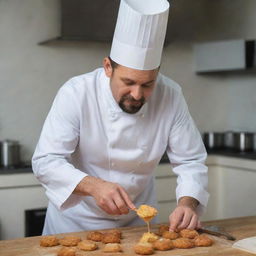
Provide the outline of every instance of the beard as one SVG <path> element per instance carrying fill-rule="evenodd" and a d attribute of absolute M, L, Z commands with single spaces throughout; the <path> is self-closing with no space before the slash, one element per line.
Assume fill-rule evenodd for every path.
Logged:
<path fill-rule="evenodd" d="M 145 99 L 143 96 L 140 100 L 136 100 L 130 95 L 126 95 L 122 96 L 118 104 L 119 104 L 120 108 L 125 112 L 131 114 L 137 113 L 141 108 L 144 104 L 145 103 Z"/>

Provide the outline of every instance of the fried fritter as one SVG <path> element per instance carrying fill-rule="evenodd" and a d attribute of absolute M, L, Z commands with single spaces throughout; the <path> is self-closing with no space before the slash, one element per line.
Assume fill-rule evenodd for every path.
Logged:
<path fill-rule="evenodd" d="M 102 242 L 106 244 L 109 243 L 120 243 L 120 238 L 118 234 L 110 233 L 106 233 L 104 234 L 103 235 Z"/>
<path fill-rule="evenodd" d="M 98 247 L 96 243 L 92 241 L 88 240 L 84 240 L 80 242 L 79 242 L 77 246 L 80 250 L 87 251 L 92 251 L 97 249 Z"/>
<path fill-rule="evenodd" d="M 148 222 L 156 216 L 158 212 L 154 207 L 147 205 L 142 205 L 137 209 L 136 213 L 137 211 L 138 216 L 144 220 L 144 221 Z"/>
<path fill-rule="evenodd" d="M 87 239 L 90 240 L 98 242 L 102 241 L 103 235 L 103 233 L 96 231 L 91 231 L 93 232 L 89 232 L 87 235 Z"/>
<path fill-rule="evenodd" d="M 172 240 L 173 244 L 175 248 L 185 249 L 192 248 L 195 246 L 193 240 L 186 238 L 177 238 L 179 239 Z"/>
<path fill-rule="evenodd" d="M 64 246 L 77 246 L 77 245 L 81 240 L 81 238 L 74 236 L 67 236 L 59 240 L 59 243 Z"/>
<path fill-rule="evenodd" d="M 111 233 L 117 235 L 121 240 L 122 236 L 122 232 L 120 230 L 116 229 L 111 229 L 113 230 L 109 230 L 105 233 Z"/>
<path fill-rule="evenodd" d="M 59 250 L 57 255 L 60 256 L 76 256 L 76 250 L 77 249 L 73 248 L 64 247 Z"/>
<path fill-rule="evenodd" d="M 153 243 L 153 245 L 154 249 L 158 250 L 163 251 L 169 250 L 174 248 L 173 242 L 169 239 L 161 238 L 159 239 Z"/>
<path fill-rule="evenodd" d="M 202 235 L 204 234 L 200 235 L 196 237 L 195 238 L 194 240 L 195 246 L 199 247 L 210 246 L 213 244 L 213 240 L 206 235 Z"/>
<path fill-rule="evenodd" d="M 117 252 L 121 252 L 122 250 L 121 245 L 117 243 L 110 243 L 106 244 L 103 250 L 105 252 L 110 253 L 108 252 L 112 253 Z"/>
<path fill-rule="evenodd" d="M 159 238 L 156 234 L 147 232 L 148 233 L 144 233 L 140 240 L 140 242 L 153 242 L 157 240 Z"/>
<path fill-rule="evenodd" d="M 152 244 L 147 242 L 141 243 L 141 242 L 139 243 L 134 246 L 134 250 L 136 254 L 145 255 L 150 255 L 154 253 L 154 250 Z"/>
<path fill-rule="evenodd" d="M 40 246 L 46 247 L 50 247 L 59 245 L 59 239 L 58 241 L 57 237 L 53 236 L 43 236 L 41 240 L 40 241 Z"/>
<path fill-rule="evenodd" d="M 186 238 L 193 239 L 197 236 L 199 235 L 197 231 L 195 230 L 183 229 L 182 231 L 181 229 L 179 233 L 181 237 Z"/>
<path fill-rule="evenodd" d="M 172 231 L 165 231 L 162 233 L 162 237 L 164 238 L 173 240 L 178 238 L 179 236 L 180 235 L 176 232 Z"/>
<path fill-rule="evenodd" d="M 158 230 L 159 235 L 162 235 L 164 231 L 169 231 L 169 226 L 167 225 L 161 225 Z"/>

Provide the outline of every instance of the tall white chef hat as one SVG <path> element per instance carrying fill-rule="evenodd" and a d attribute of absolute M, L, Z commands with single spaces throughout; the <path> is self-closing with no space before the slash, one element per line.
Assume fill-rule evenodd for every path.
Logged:
<path fill-rule="evenodd" d="M 167 0 L 121 0 L 116 26 L 111 49 L 110 56 L 112 60 L 119 64 L 130 68 L 142 70 L 151 70 L 159 67 L 161 59 L 162 52 L 166 31 L 169 9 L 169 4 Z"/>

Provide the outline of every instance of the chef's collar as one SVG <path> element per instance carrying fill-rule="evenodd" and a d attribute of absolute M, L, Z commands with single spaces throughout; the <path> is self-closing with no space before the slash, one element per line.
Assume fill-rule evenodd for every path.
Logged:
<path fill-rule="evenodd" d="M 129 115 L 138 116 L 140 115 L 141 116 L 145 114 L 147 107 L 148 103 L 146 101 L 144 104 L 138 112 L 133 114 L 126 113 L 126 112 L 122 110 L 118 104 L 113 96 L 110 85 L 110 78 L 106 76 L 106 75 L 103 68 L 102 74 L 103 84 L 103 90 L 106 95 L 107 99 L 106 98 L 109 109 L 109 111 L 113 113 L 121 113 Z"/>

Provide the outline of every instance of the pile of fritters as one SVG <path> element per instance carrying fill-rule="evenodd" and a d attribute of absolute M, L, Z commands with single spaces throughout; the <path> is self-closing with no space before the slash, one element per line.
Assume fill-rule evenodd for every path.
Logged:
<path fill-rule="evenodd" d="M 104 232 L 93 231 L 88 233 L 86 239 L 82 240 L 80 237 L 74 236 L 67 236 L 59 239 L 55 236 L 43 236 L 40 242 L 40 246 L 45 247 L 51 247 L 59 245 L 63 245 L 57 254 L 59 256 L 76 256 L 79 251 L 93 251 L 98 249 L 98 245 L 97 242 L 101 242 L 105 244 L 105 245 L 102 251 L 107 253 L 120 252 L 122 251 L 121 244 L 120 246 L 122 236 L 121 231 L 117 229 L 113 229 L 103 233 Z"/>
<path fill-rule="evenodd" d="M 179 231 L 180 232 L 169 231 L 169 226 L 165 225 L 160 225 L 158 232 L 159 237 L 153 233 L 144 233 L 139 242 L 134 246 L 134 250 L 136 254 L 145 255 L 150 255 L 154 253 L 154 250 L 164 251 L 173 249 L 177 248 L 181 249 L 185 249 L 202 246 L 210 246 L 214 243 L 212 239 L 205 235 L 201 235 L 195 230 L 184 229 Z"/>
<path fill-rule="evenodd" d="M 155 250 L 161 251 L 165 251 L 177 248 L 185 249 L 202 246 L 210 246 L 214 243 L 212 239 L 205 235 L 199 235 L 196 230 L 183 229 L 178 232 L 169 232 L 169 226 L 163 225 L 159 227 L 158 234 L 150 233 L 148 232 L 143 234 L 141 238 L 137 244 L 135 244 L 133 248 L 136 254 L 143 255 L 149 255 L 153 254 Z M 114 229 L 106 232 L 92 231 L 87 234 L 86 239 L 81 240 L 81 238 L 76 236 L 67 236 L 59 239 L 55 236 L 43 236 L 39 244 L 44 247 L 50 247 L 60 245 L 62 246 L 56 255 L 60 256 L 78 256 L 79 252 L 88 251 L 86 252 L 93 251 L 99 249 L 98 243 L 102 243 L 106 245 L 100 250 L 105 253 L 109 253 L 122 252 L 121 242 L 122 234 L 120 230 Z"/>

